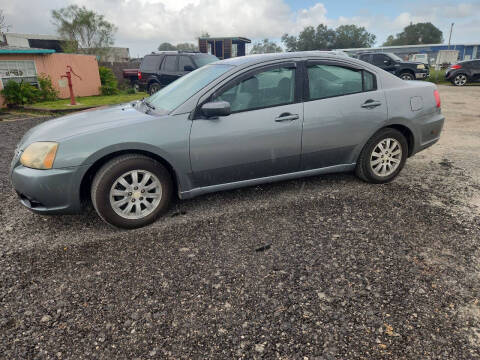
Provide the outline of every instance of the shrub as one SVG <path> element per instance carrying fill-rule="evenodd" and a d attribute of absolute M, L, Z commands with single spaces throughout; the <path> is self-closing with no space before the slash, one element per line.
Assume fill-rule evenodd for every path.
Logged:
<path fill-rule="evenodd" d="M 441 83 L 445 83 L 449 82 L 445 79 L 445 70 L 437 70 L 433 68 L 431 68 L 430 71 L 430 75 L 427 79 L 427 81 L 437 84 Z"/>
<path fill-rule="evenodd" d="M 12 80 L 9 80 L 5 86 L 1 93 L 4 98 L 6 103 L 9 107 L 27 104 L 30 104 L 39 100 L 40 96 L 40 90 L 28 83 L 21 81 L 20 83 Z"/>
<path fill-rule="evenodd" d="M 51 79 L 49 75 L 42 74 L 38 77 L 39 89 L 40 87 L 39 94 L 39 100 L 42 101 L 52 101 L 57 100 L 59 92 L 53 87 Z"/>
<path fill-rule="evenodd" d="M 99 68 L 99 72 L 101 83 L 100 91 L 102 95 L 114 95 L 119 93 L 117 80 L 112 70 L 106 67 L 100 66 Z"/>
<path fill-rule="evenodd" d="M 131 87 L 133 88 L 128 88 L 126 91 L 127 94 L 135 94 L 137 92 L 135 88 Z"/>

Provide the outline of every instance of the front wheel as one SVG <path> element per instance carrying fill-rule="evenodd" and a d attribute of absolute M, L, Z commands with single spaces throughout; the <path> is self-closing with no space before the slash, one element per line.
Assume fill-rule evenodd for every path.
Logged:
<path fill-rule="evenodd" d="M 357 162 L 356 171 L 356 175 L 364 181 L 374 183 L 386 183 L 391 181 L 397 176 L 404 166 L 408 153 L 408 144 L 403 134 L 395 129 L 389 128 L 385 128 L 376 133 L 367 143 L 362 150 Z"/>
<path fill-rule="evenodd" d="M 159 215 L 167 210 L 171 200 L 173 189 L 171 177 L 166 168 L 154 159 L 141 155 L 131 154 L 117 157 L 105 164 L 97 173 L 93 181 L 91 189 L 91 197 L 94 208 L 102 219 L 108 223 L 117 227 L 130 229 L 144 226 L 153 222 Z"/>

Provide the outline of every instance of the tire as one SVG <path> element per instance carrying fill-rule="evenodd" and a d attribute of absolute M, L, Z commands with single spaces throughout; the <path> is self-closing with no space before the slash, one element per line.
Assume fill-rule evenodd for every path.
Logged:
<path fill-rule="evenodd" d="M 135 154 L 129 154 L 114 158 L 101 167 L 95 175 L 91 188 L 91 195 L 92 203 L 99 216 L 106 222 L 114 226 L 127 229 L 138 228 L 152 223 L 163 213 L 167 210 L 170 204 L 173 191 L 173 187 L 171 175 L 165 167 L 155 160 L 146 156 Z M 121 184 L 126 182 L 128 187 Z M 138 178 L 134 182 L 134 176 Z"/>
<path fill-rule="evenodd" d="M 415 78 L 413 74 L 409 72 L 404 72 L 399 75 L 399 76 L 402 80 L 406 80 L 411 81 L 409 80 L 414 80 Z"/>
<path fill-rule="evenodd" d="M 404 166 L 408 155 L 408 144 L 406 139 L 402 133 L 395 129 L 389 128 L 384 128 L 373 135 L 365 145 L 358 158 L 355 172 L 358 177 L 366 182 L 375 183 L 387 183 L 393 180 L 400 172 Z M 388 153 L 380 153 L 379 145 L 383 143 L 384 148 L 389 143 L 391 147 Z M 400 154 L 396 154 L 398 149 L 394 146 L 396 143 L 400 149 Z M 382 176 L 382 167 L 386 169 Z M 381 156 L 374 155 L 374 150 L 376 154 L 381 154 Z M 387 144 L 388 139 L 391 140 Z"/>
<path fill-rule="evenodd" d="M 148 88 L 148 92 L 151 96 L 152 95 L 161 89 L 161 85 L 159 83 L 155 82 L 151 84 L 150 84 Z"/>
<path fill-rule="evenodd" d="M 456 75 L 455 76 L 451 81 L 454 86 L 463 86 L 467 84 L 468 80 L 468 78 L 466 74 L 461 73 Z"/>

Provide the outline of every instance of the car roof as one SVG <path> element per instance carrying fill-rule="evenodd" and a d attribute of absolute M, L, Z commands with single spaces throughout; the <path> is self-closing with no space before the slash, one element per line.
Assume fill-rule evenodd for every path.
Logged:
<path fill-rule="evenodd" d="M 278 60 L 299 59 L 306 58 L 319 57 L 329 59 L 352 59 L 336 53 L 328 51 L 303 51 L 301 52 L 271 53 L 265 54 L 261 54 L 249 55 L 231 58 L 214 62 L 211 64 L 226 64 L 230 65 L 237 66 L 251 65 L 268 61 Z"/>

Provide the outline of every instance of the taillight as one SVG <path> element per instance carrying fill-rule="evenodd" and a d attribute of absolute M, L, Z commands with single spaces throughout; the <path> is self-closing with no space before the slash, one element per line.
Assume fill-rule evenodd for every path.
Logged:
<path fill-rule="evenodd" d="M 137 74 L 139 80 L 143 79 L 142 78 L 142 74 L 139 70 Z"/>
<path fill-rule="evenodd" d="M 458 64 L 454 64 L 456 65 L 452 65 L 451 68 L 454 69 L 458 69 L 462 68 L 462 66 Z"/>
<path fill-rule="evenodd" d="M 434 95 L 436 103 L 436 107 L 439 108 L 441 107 L 441 103 L 440 96 L 438 90 L 434 90 Z"/>

